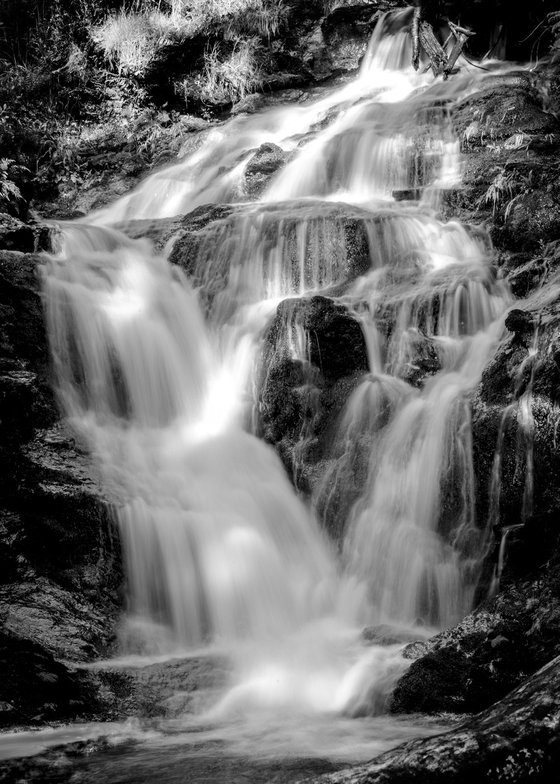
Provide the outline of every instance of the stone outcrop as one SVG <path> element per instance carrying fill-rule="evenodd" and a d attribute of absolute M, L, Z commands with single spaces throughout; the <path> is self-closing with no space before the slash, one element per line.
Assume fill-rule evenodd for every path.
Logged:
<path fill-rule="evenodd" d="M 315 780 L 324 784 L 437 784 L 444 781 L 461 784 L 473 781 L 550 782 L 555 780 L 560 760 L 560 658 L 556 658 L 501 701 L 447 733 L 407 743 L 378 757 L 369 763 Z"/>
<path fill-rule="evenodd" d="M 2 675 L 0 724 L 25 724 L 94 713 L 97 704 L 91 687 L 59 661 L 86 661 L 108 651 L 113 643 L 115 623 L 121 604 L 121 575 L 119 543 L 103 493 L 96 481 L 91 461 L 59 419 L 50 383 L 49 356 L 43 321 L 39 279 L 42 257 L 14 251 L 1 251 L 0 258 L 0 466 L 2 477 L 0 500 L 0 626 L 4 661 L 14 661 Z"/>
<path fill-rule="evenodd" d="M 275 447 L 298 487 L 305 492 L 310 492 L 316 479 L 323 473 L 338 419 L 345 401 L 368 369 L 367 351 L 359 322 L 345 307 L 326 297 L 316 296 L 308 298 L 286 300 L 282 302 L 265 336 L 261 362 L 261 378 L 257 404 L 258 427 L 263 439 Z"/>
<path fill-rule="evenodd" d="M 404 655 L 414 661 L 398 683 L 392 698 L 391 710 L 395 712 L 445 712 L 468 713 L 485 709 L 517 687 L 529 676 L 560 654 L 560 569 L 557 563 L 540 570 L 533 576 L 511 584 L 491 600 L 484 603 L 456 626 L 439 634 L 424 643 L 413 643 L 405 648 Z"/>
<path fill-rule="evenodd" d="M 0 630 L 0 669 L 2 673 L 2 685 L 0 689 L 0 728 L 12 725 L 30 725 L 61 720 L 72 720 L 79 716 L 88 716 L 95 712 L 97 701 L 96 691 L 93 685 L 76 675 L 39 644 L 28 638 L 16 635 L 4 630 Z"/>

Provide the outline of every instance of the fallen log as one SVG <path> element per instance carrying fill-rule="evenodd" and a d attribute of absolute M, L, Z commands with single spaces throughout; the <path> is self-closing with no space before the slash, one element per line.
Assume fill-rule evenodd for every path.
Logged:
<path fill-rule="evenodd" d="M 427 13 L 423 3 L 419 2 L 414 10 L 411 32 L 413 43 L 412 63 L 415 70 L 419 70 L 421 53 L 422 49 L 430 63 L 428 67 L 432 69 L 434 77 L 442 75 L 444 79 L 457 72 L 456 63 L 467 41 L 474 33 L 451 22 L 447 22 L 450 32 L 448 37 L 443 45 L 438 41 L 432 25 L 426 18 Z M 451 51 L 448 52 L 448 46 L 452 43 Z"/>

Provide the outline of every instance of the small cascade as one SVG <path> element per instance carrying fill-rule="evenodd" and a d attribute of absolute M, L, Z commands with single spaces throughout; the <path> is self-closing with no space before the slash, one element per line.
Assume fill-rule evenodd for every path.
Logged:
<path fill-rule="evenodd" d="M 533 413 L 533 386 L 535 370 L 535 364 L 537 359 L 539 330 L 536 325 L 526 360 L 520 366 L 516 380 L 514 395 L 518 402 L 518 470 L 524 470 L 524 488 L 521 518 L 524 523 L 533 513 L 534 473 L 534 439 L 535 423 Z M 523 377 L 527 375 L 527 371 L 530 377 L 524 382 Z M 524 469 L 519 466 L 520 462 L 524 462 Z M 524 460 L 519 461 L 520 455 L 524 455 Z"/>
<path fill-rule="evenodd" d="M 423 243 L 420 259 L 415 253 L 392 254 L 399 273 L 396 281 L 391 266 L 376 270 L 356 283 L 356 290 L 365 301 L 358 311 L 369 345 L 371 374 L 352 396 L 339 428 L 337 462 L 318 489 L 316 502 L 326 515 L 330 497 L 343 495 L 345 478 L 367 460 L 365 492 L 350 510 L 344 547 L 346 567 L 369 585 L 369 595 L 381 620 L 413 625 L 418 621 L 435 627 L 451 625 L 470 609 L 487 541 L 487 532 L 476 526 L 470 419 L 468 394 L 474 389 L 502 331 L 500 317 L 509 301 L 507 289 L 493 278 L 486 262 L 484 246 L 458 226 L 439 227 L 446 242 Z"/>
<path fill-rule="evenodd" d="M 523 529 L 524 523 L 505 526 L 501 529 L 501 535 L 497 561 L 496 561 L 488 594 L 489 598 L 493 598 L 497 594 L 500 589 L 504 570 L 507 560 L 507 555 L 509 547 L 511 535 L 516 531 Z"/>
<path fill-rule="evenodd" d="M 152 254 L 146 242 L 129 240 L 111 230 L 95 232 L 97 251 L 89 250 L 90 229 L 73 226 L 65 230 L 66 246 L 48 265 L 45 280 L 48 325 L 60 399 L 70 423 L 97 457 L 103 480 L 114 499 L 125 548 L 132 615 L 150 619 L 178 644 L 196 646 L 208 641 L 253 638 L 284 628 L 284 633 L 332 607 L 335 576 L 328 549 L 314 523 L 292 491 L 273 452 L 242 430 L 236 417 L 237 396 L 233 383 L 223 392 L 224 380 L 211 336 L 207 332 L 195 294 L 181 272 Z"/>
<path fill-rule="evenodd" d="M 435 300 L 429 312 L 439 312 L 436 300 L 452 296 L 457 300 L 456 308 L 446 307 L 447 318 L 476 319 L 480 314 L 472 310 L 484 306 L 482 298 L 460 304 L 467 291 L 485 285 L 480 279 L 469 280 L 469 265 L 473 259 L 482 259 L 488 248 L 485 238 L 469 232 L 457 222 L 443 223 L 413 208 L 403 207 L 397 211 L 386 207 L 372 211 L 342 203 L 313 200 L 267 203 L 233 208 L 229 215 L 213 222 L 201 232 L 188 264 L 191 280 L 200 291 L 213 322 L 223 324 L 239 309 L 269 300 L 276 303 L 285 297 L 306 296 L 317 292 L 337 293 L 345 289 L 350 281 L 360 278 L 349 299 L 371 296 L 377 289 L 372 283 L 373 269 L 388 278 L 383 285 L 383 301 L 389 310 L 393 299 L 410 296 L 399 291 L 410 284 L 411 277 L 403 278 L 400 272 L 416 265 L 432 267 L 442 273 L 427 280 L 425 297 L 415 306 L 413 297 L 410 307 L 424 307 L 426 297 Z M 445 286 L 445 268 L 455 264 L 463 264 L 457 273 L 464 277 L 450 295 Z M 482 266 L 478 277 L 489 276 L 489 270 Z M 402 279 L 399 285 L 396 269 Z"/>
<path fill-rule="evenodd" d="M 534 471 L 534 436 L 535 424 L 533 412 L 533 384 L 538 348 L 539 331 L 538 325 L 533 328 L 533 336 L 524 360 L 518 367 L 514 381 L 513 402 L 503 409 L 493 461 L 489 495 L 488 529 L 501 530 L 501 537 L 497 560 L 495 564 L 489 592 L 491 597 L 498 592 L 506 558 L 510 533 L 523 527 L 533 513 Z M 522 503 L 519 517 L 521 522 L 517 524 L 502 525 L 501 508 L 501 501 L 504 443 L 507 429 L 513 425 L 516 430 L 516 441 L 514 478 L 523 485 Z"/>
<path fill-rule="evenodd" d="M 437 207 L 433 189 L 454 187 L 460 184 L 459 145 L 453 134 L 446 103 L 458 87 L 438 87 L 438 96 L 424 93 L 423 89 L 431 80 L 424 75 L 417 75 L 412 68 L 411 38 L 408 28 L 412 12 L 406 10 L 382 18 L 372 36 L 356 82 L 361 90 L 361 99 L 347 102 L 324 131 L 303 148 L 300 154 L 280 172 L 264 197 L 266 201 L 273 201 L 312 197 L 335 198 L 352 203 L 368 203 L 390 199 L 395 192 L 414 193 L 426 187 L 426 202 Z"/>
<path fill-rule="evenodd" d="M 238 682 L 215 709 L 219 718 L 249 707 L 363 715 L 382 711 L 394 680 L 407 665 L 396 646 L 363 648 L 358 629 L 365 624 L 384 623 L 418 632 L 451 624 L 470 609 L 488 534 L 475 519 L 469 398 L 501 334 L 510 294 L 492 272 L 490 243 L 484 232 L 436 219 L 434 209 L 443 190 L 458 183 L 460 164 L 446 105 L 474 76 L 431 88 L 432 76 L 411 70 L 407 11 L 381 17 L 358 77 L 303 107 L 278 107 L 213 128 L 192 156 L 151 176 L 133 193 L 82 223 L 63 225 L 60 253 L 49 260 L 44 276 L 46 317 L 61 408 L 78 436 L 94 456 L 123 537 L 129 597 L 125 646 L 167 652 L 216 643 L 233 655 Z M 369 352 L 369 370 L 344 409 L 325 473 L 310 507 L 295 493 L 275 452 L 243 428 L 249 419 L 264 331 L 282 300 L 321 293 L 361 324 Z M 180 270 L 142 240 L 131 240 L 111 226 L 186 213 L 202 204 L 230 203 L 198 231 Z M 248 162 L 263 143 L 273 143 L 292 156 L 257 203 L 245 203 L 243 179 Z M 305 369 L 301 388 L 311 415 L 300 440 L 309 439 L 316 402 L 308 329 L 288 316 L 285 341 L 291 354 Z M 345 498 L 341 559 L 318 522 L 334 495 Z M 401 202 L 402 192 L 417 194 Z"/>
<path fill-rule="evenodd" d="M 237 210 L 228 217 L 210 224 L 198 246 L 192 265 L 192 279 L 207 297 L 214 320 L 222 323 L 230 318 L 233 310 L 265 300 L 279 301 L 285 297 L 301 295 L 343 284 L 351 274 L 357 274 L 359 264 L 364 265 L 360 248 L 350 246 L 347 236 L 351 226 L 362 224 L 363 245 L 367 243 L 367 222 L 371 216 L 356 209 L 355 215 L 329 204 L 290 202 L 277 205 L 253 206 Z"/>

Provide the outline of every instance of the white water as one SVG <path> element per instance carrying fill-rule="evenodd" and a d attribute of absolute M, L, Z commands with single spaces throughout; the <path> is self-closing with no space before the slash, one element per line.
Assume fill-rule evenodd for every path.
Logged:
<path fill-rule="evenodd" d="M 418 631 L 451 623 L 469 609 L 486 540 L 474 517 L 468 398 L 500 334 L 508 293 L 491 277 L 488 245 L 457 223 L 441 224 L 431 211 L 443 189 L 458 184 L 460 163 L 445 111 L 428 109 L 466 86 L 470 77 L 428 90 L 431 77 L 412 72 L 406 33 L 386 34 L 382 23 L 374 37 L 357 79 L 308 106 L 276 109 L 215 128 L 196 155 L 149 178 L 136 192 L 80 224 L 65 225 L 60 254 L 48 263 L 44 284 L 48 328 L 62 409 L 95 457 L 122 533 L 128 577 L 129 609 L 122 644 L 151 652 L 181 650 L 212 642 L 233 653 L 237 681 L 210 714 L 212 719 L 266 712 L 366 715 L 382 712 L 393 681 L 406 665 L 397 646 L 363 648 L 358 631 L 365 624 L 388 623 Z M 281 299 L 335 286 L 344 287 L 343 299 L 362 322 L 370 351 L 371 373 L 349 403 L 333 453 L 336 462 L 317 495 L 328 509 L 330 488 L 344 483 L 358 450 L 369 466 L 361 498 L 350 506 L 341 562 L 314 514 L 294 492 L 274 452 L 243 429 L 251 403 L 252 373 L 264 327 Z M 188 211 L 201 204 L 239 198 L 245 166 L 256 146 L 270 140 L 293 152 L 305 140 L 297 156 L 275 179 L 260 203 L 243 207 L 211 229 L 190 268 L 209 305 L 206 313 L 187 277 L 155 254 L 147 242 L 128 239 L 109 225 L 133 218 L 158 218 Z M 406 380 L 419 339 L 430 341 L 442 369 L 418 387 Z M 349 216 L 362 228 L 370 263 L 358 270 L 346 233 Z M 423 188 L 421 204 L 395 204 L 392 191 Z M 394 327 L 385 335 L 378 322 L 381 313 L 393 313 Z"/>

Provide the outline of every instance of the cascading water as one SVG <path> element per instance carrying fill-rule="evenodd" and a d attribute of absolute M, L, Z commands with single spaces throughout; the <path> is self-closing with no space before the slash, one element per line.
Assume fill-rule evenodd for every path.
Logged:
<path fill-rule="evenodd" d="M 73 426 L 95 453 L 106 484 L 117 501 L 116 512 L 125 545 L 132 613 L 165 629 L 177 643 L 198 646 L 211 639 L 225 641 L 294 629 L 331 605 L 334 574 L 327 549 L 316 526 L 290 488 L 275 455 L 259 441 L 242 431 L 235 411 L 241 391 L 218 358 L 218 349 L 205 326 L 194 292 L 180 272 L 152 254 L 145 242 L 94 232 L 96 251 L 86 248 L 92 236 L 88 228 L 67 228 L 62 254 L 53 259 L 45 284 L 48 307 L 48 325 L 62 405 Z M 237 347 L 237 362 L 243 350 L 242 340 Z"/>
<path fill-rule="evenodd" d="M 357 79 L 304 108 L 279 108 L 214 129 L 194 156 L 149 178 L 136 192 L 91 217 L 89 223 L 63 225 L 60 254 L 49 261 L 44 278 L 47 319 L 61 408 L 95 457 L 121 529 L 126 559 L 129 596 L 128 630 L 148 649 L 172 650 L 215 642 L 238 653 L 240 683 L 221 702 L 223 712 L 245 703 L 273 706 L 301 703 L 311 710 L 363 714 L 380 710 L 393 678 L 405 667 L 397 647 L 360 649 L 355 628 L 366 623 L 448 625 L 469 609 L 486 541 L 475 520 L 468 397 L 500 333 L 509 294 L 490 272 L 488 245 L 458 223 L 442 224 L 430 212 L 443 188 L 458 184 L 458 148 L 442 105 L 472 77 L 427 89 L 432 77 L 412 72 L 405 13 L 380 20 Z M 273 451 L 244 430 L 253 386 L 251 378 L 264 328 L 282 298 L 334 291 L 362 324 L 370 352 L 370 373 L 346 407 L 328 473 L 316 491 L 315 505 L 324 509 L 358 458 L 367 463 L 361 498 L 349 503 L 341 565 L 308 506 L 297 497 Z M 240 200 L 245 169 L 257 145 L 273 141 L 296 156 L 276 177 L 259 203 L 239 204 L 210 227 L 189 266 L 192 280 L 153 252 L 148 242 L 129 239 L 109 225 L 125 221 L 175 215 L 209 202 Z M 415 383 L 409 375 L 421 342 L 429 347 L 438 371 Z M 395 203 L 392 192 L 422 190 L 420 202 Z M 305 333 L 295 333 L 294 351 L 305 355 Z"/>

